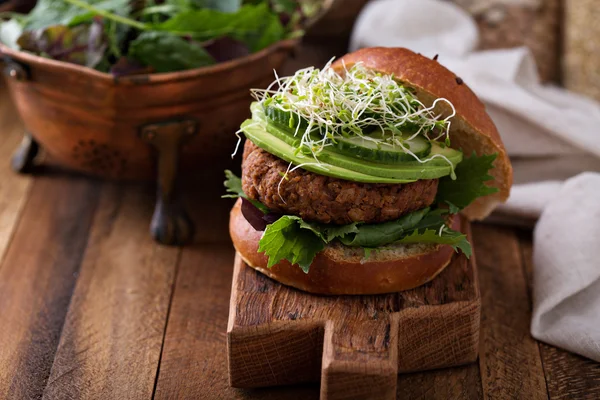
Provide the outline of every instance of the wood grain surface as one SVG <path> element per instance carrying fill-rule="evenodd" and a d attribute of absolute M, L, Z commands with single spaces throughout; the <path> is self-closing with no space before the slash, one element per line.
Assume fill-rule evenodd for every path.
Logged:
<path fill-rule="evenodd" d="M 80 398 L 101 399 L 112 398 L 145 399 L 152 396 L 158 367 L 179 254 L 179 248 L 157 246 L 148 235 L 147 222 L 152 214 L 153 192 L 139 187 L 126 187 L 107 184 L 103 188 L 94 222 L 58 347 L 44 395 L 48 399 Z"/>
<path fill-rule="evenodd" d="M 7 168 L 8 162 L 5 162 L 4 168 L 0 169 L 0 260 L 1 260 L 8 246 L 8 244 L 16 227 L 17 222 L 28 195 L 32 179 L 28 176 L 15 174 Z M 12 102 L 7 96 L 4 80 L 0 78 L 0 91 L 1 95 L 0 110 L 0 126 L 2 130 L 0 133 L 0 160 L 9 160 L 12 154 L 22 139 L 23 129 L 23 125 L 17 114 Z"/>
<path fill-rule="evenodd" d="M 522 396 L 529 399 L 539 399 L 547 397 L 540 352 L 536 342 L 529 334 L 529 327 L 531 316 L 531 309 L 522 268 L 518 242 L 514 232 L 497 227 L 477 226 L 474 231 L 474 236 L 480 239 L 477 243 L 479 271 L 482 288 L 482 338 L 480 356 L 480 363 L 484 391 L 500 398 L 516 398 Z M 497 279 L 500 275 L 505 279 Z"/>
<path fill-rule="evenodd" d="M 0 306 L 2 322 L 0 326 L 0 398 L 36 398 L 40 396 L 46 384 L 77 276 L 96 204 L 98 188 L 93 182 L 76 178 L 43 176 L 36 179 L 8 249 L 0 266 Z"/>
<path fill-rule="evenodd" d="M 147 230 L 153 202 L 152 188 L 134 185 L 117 186 L 48 168 L 30 176 L 17 176 L 10 170 L 8 157 L 20 139 L 22 128 L 4 88 L 0 86 L 0 223 L 0 399 L 223 399 L 318 400 L 320 388 L 317 383 L 246 390 L 232 388 L 228 385 L 226 334 L 234 252 L 227 234 L 228 200 L 221 200 L 221 171 L 201 171 L 187 186 L 192 189 L 186 199 L 199 228 L 193 245 L 184 249 L 159 247 L 148 239 Z M 536 341 L 528 335 L 531 311 L 531 231 L 476 224 L 473 229 L 482 299 L 482 314 L 479 362 L 467 366 L 398 375 L 397 399 L 509 399 L 513 398 L 600 399 L 600 364 Z M 319 40 L 305 46 L 288 68 L 324 63 L 332 54 L 343 52 L 343 45 Z"/>

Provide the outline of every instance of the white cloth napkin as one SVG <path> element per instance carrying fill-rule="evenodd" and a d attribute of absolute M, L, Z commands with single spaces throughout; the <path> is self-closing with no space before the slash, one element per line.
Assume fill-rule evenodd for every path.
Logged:
<path fill-rule="evenodd" d="M 354 27 L 350 45 L 351 50 L 371 46 L 406 47 L 429 57 L 439 54 L 438 61 L 459 75 L 484 102 L 502 137 L 513 163 L 516 184 L 507 203 L 499 207 L 494 217 L 508 223 L 537 222 L 534 233 L 534 306 L 531 331 L 535 338 L 600 361 L 600 263 L 596 257 L 596 248 L 600 243 L 600 174 L 586 171 L 600 171 L 600 104 L 560 88 L 540 84 L 534 59 L 526 48 L 518 48 L 477 52 L 478 34 L 476 24 L 467 13 L 450 2 L 435 0 L 380 0 L 369 3 L 361 13 Z"/>

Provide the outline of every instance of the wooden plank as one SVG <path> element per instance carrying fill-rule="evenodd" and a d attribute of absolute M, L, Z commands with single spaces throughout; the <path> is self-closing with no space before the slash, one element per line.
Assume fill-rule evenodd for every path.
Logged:
<path fill-rule="evenodd" d="M 539 346 L 546 378 L 548 392 L 550 399 L 600 399 L 600 364 L 588 359 L 544 343 L 539 342 Z M 530 287 L 533 281 L 533 252 L 531 235 L 523 232 L 519 237 L 524 269 Z"/>
<path fill-rule="evenodd" d="M 305 386 L 252 390 L 242 390 L 231 388 L 228 383 L 226 337 L 225 333 L 227 324 L 234 252 L 230 244 L 198 244 L 184 249 L 181 260 L 166 334 L 155 399 L 254 399 L 318 399 L 318 386 Z"/>
<path fill-rule="evenodd" d="M 103 191 L 78 280 L 67 316 L 60 343 L 44 395 L 44 399 L 111 399 L 115 398 L 134 399 L 150 399 L 153 392 L 180 248 L 159 246 L 149 237 L 148 228 L 154 202 L 153 190 L 129 185 L 107 185 Z"/>
<path fill-rule="evenodd" d="M 0 358 L 0 398 L 40 398 L 48 377 L 69 302 L 87 240 L 88 232 L 96 205 L 98 192 L 97 183 L 82 179 L 60 175 L 48 175 L 36 178 L 11 244 L 0 267 Z"/>
<path fill-rule="evenodd" d="M 0 77 L 0 158 L 1 162 L 0 167 L 0 262 L 4 255 L 12 237 L 31 186 L 31 177 L 14 173 L 10 167 L 10 158 L 22 139 L 24 127 L 8 95 L 4 81 Z"/>
<path fill-rule="evenodd" d="M 582 357 L 543 343 L 539 343 L 546 377 L 549 399 L 584 399 L 595 400 L 600 399 L 600 364 L 589 359 Z"/>
<path fill-rule="evenodd" d="M 473 225 L 473 231 L 482 297 L 482 309 L 480 355 L 480 366 L 483 389 L 486 398 L 514 398 L 547 399 L 546 384 L 539 351 L 536 341 L 529 334 L 531 313 L 518 242 L 514 232 L 508 229 L 483 225 Z"/>
<path fill-rule="evenodd" d="M 397 400 L 408 399 L 415 400 L 419 399 L 428 400 L 465 399 L 474 400 L 483 398 L 481 382 L 478 364 L 470 364 L 470 365 L 424 372 L 408 374 L 399 376 L 398 383 Z"/>

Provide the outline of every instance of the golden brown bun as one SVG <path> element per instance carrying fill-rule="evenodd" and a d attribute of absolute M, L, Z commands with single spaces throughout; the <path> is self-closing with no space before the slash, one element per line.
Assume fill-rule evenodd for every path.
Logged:
<path fill-rule="evenodd" d="M 337 244 L 331 244 L 318 254 L 311 265 L 309 273 L 305 274 L 298 265 L 291 265 L 286 259 L 271 268 L 267 268 L 267 255 L 258 252 L 259 242 L 263 233 L 254 229 L 241 213 L 241 202 L 239 199 L 230 212 L 230 234 L 235 248 L 245 262 L 251 267 L 284 284 L 309 292 L 323 294 L 375 294 L 395 292 L 411 289 L 430 281 L 448 265 L 455 251 L 448 245 L 422 244 L 397 245 L 372 253 L 368 260 L 364 260 L 364 250 Z M 454 230 L 460 230 L 460 219 L 456 217 L 451 225 Z"/>
<path fill-rule="evenodd" d="M 438 98 L 445 98 L 455 106 L 456 115 L 452 120 L 450 135 L 452 147 L 463 150 L 465 155 L 470 155 L 474 150 L 478 155 L 498 153 L 491 173 L 495 180 L 490 184 L 500 189 L 498 193 L 479 198 L 462 212 L 469 220 L 482 219 L 489 215 L 498 203 L 503 202 L 508 198 L 513 177 L 511 164 L 497 129 L 485 109 L 484 105 L 465 83 L 450 71 L 436 61 L 417 54 L 405 48 L 390 48 L 377 47 L 362 49 L 346 55 L 333 64 L 333 68 L 339 73 L 343 73 L 343 64 L 348 68 L 361 61 L 365 67 L 389 75 L 393 74 L 398 81 L 416 90 L 417 97 L 428 107 Z M 446 104 L 440 101 L 438 111 L 448 116 L 452 109 Z"/>

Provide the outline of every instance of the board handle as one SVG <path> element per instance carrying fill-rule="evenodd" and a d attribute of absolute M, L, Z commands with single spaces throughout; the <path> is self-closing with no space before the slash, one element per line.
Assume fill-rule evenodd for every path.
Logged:
<path fill-rule="evenodd" d="M 396 392 L 398 368 L 398 314 L 389 314 L 382 318 L 373 320 L 359 321 L 349 318 L 336 322 L 328 321 L 325 326 L 321 378 L 321 400 L 333 400 L 368 399 L 387 400 L 396 398 Z"/>

